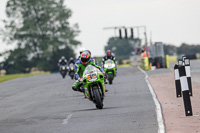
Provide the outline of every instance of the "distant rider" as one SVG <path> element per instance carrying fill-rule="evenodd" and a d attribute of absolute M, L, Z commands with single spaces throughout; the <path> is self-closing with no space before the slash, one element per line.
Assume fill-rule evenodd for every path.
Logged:
<path fill-rule="evenodd" d="M 68 67 L 72 62 L 74 66 L 75 62 L 73 56 L 72 58 L 71 56 L 68 62 Z"/>
<path fill-rule="evenodd" d="M 85 69 L 88 65 L 92 65 L 96 67 L 105 75 L 104 69 L 99 66 L 97 62 L 96 64 L 96 60 L 95 62 L 94 59 L 91 59 L 91 56 L 89 52 L 87 51 L 86 51 L 82 53 L 80 57 L 80 60 L 77 61 L 75 65 L 75 79 L 77 80 L 72 87 L 73 90 L 76 91 L 80 91 L 82 92 L 81 88 L 80 90 L 81 85 L 80 81 L 82 80 L 83 73 Z M 108 91 L 107 88 L 106 91 Z"/>
<path fill-rule="evenodd" d="M 116 74 L 117 72 L 117 66 L 115 57 L 111 52 L 110 50 L 107 50 L 106 55 L 103 57 L 102 62 L 102 67 L 104 67 L 105 61 L 109 59 L 110 59 L 114 61 L 116 68 L 115 66 L 116 70 Z"/>
<path fill-rule="evenodd" d="M 60 60 L 59 58 L 58 65 L 59 67 L 64 66 L 68 65 L 67 64 L 67 61 L 65 57 L 63 55 Z"/>

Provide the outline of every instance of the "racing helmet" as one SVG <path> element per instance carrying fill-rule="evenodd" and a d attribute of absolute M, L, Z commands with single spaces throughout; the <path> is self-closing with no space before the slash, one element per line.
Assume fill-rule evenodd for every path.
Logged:
<path fill-rule="evenodd" d="M 73 61 L 74 60 L 73 57 L 70 57 L 70 61 Z"/>
<path fill-rule="evenodd" d="M 81 56 L 81 61 L 83 65 L 85 65 L 89 62 L 91 57 L 89 52 L 86 51 L 82 53 Z"/>
<path fill-rule="evenodd" d="M 91 51 L 89 50 L 84 50 L 90 54 L 91 57 Z"/>
<path fill-rule="evenodd" d="M 82 54 L 85 50 L 85 48 L 80 48 L 79 53 Z"/>
<path fill-rule="evenodd" d="M 61 60 L 65 60 L 65 57 L 63 56 L 62 55 Z"/>
<path fill-rule="evenodd" d="M 106 54 L 108 58 L 111 58 L 111 51 L 109 50 L 108 49 Z"/>

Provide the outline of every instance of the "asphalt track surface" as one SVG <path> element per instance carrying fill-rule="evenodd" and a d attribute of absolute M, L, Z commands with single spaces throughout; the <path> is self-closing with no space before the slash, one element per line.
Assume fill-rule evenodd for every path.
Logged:
<path fill-rule="evenodd" d="M 24 78 L 21 78 L 6 82 L 0 84 L 0 133 L 94 133 L 154 133 L 158 132 L 158 127 L 154 103 L 148 87 L 144 79 L 145 75 L 136 68 L 128 68 L 118 68 L 118 77 L 114 80 L 113 85 L 108 85 L 106 86 L 109 91 L 106 95 L 104 103 L 104 108 L 101 110 L 97 110 L 94 104 L 85 98 L 82 93 L 73 91 L 71 87 L 74 81 L 67 76 L 66 79 L 62 79 L 59 74 L 43 75 Z"/>

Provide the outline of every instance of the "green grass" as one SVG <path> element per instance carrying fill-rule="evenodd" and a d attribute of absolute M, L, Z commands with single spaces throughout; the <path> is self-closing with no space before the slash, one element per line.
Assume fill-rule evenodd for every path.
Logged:
<path fill-rule="evenodd" d="M 117 66 L 119 67 L 130 67 L 130 64 L 121 64 L 119 65 Z"/>
<path fill-rule="evenodd" d="M 17 79 L 15 78 L 27 77 L 32 76 L 45 74 L 49 74 L 51 72 L 43 72 L 39 73 L 34 73 L 20 74 L 12 74 L 0 76 L 0 83 L 10 80 Z"/>

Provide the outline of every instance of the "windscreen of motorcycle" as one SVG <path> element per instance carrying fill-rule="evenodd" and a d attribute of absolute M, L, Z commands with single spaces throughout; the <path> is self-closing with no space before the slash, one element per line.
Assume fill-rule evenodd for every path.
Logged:
<path fill-rule="evenodd" d="M 74 65 L 75 64 L 71 63 L 69 65 L 70 70 L 73 71 L 74 69 Z"/>
<path fill-rule="evenodd" d="M 85 68 L 83 75 L 83 77 L 86 77 L 88 81 L 93 82 L 91 81 L 96 81 L 98 79 L 98 75 L 99 69 L 98 70 L 95 66 L 89 65 Z"/>
<path fill-rule="evenodd" d="M 104 67 L 104 68 L 111 69 L 115 67 L 115 65 L 113 61 L 109 59 L 105 62 Z"/>

